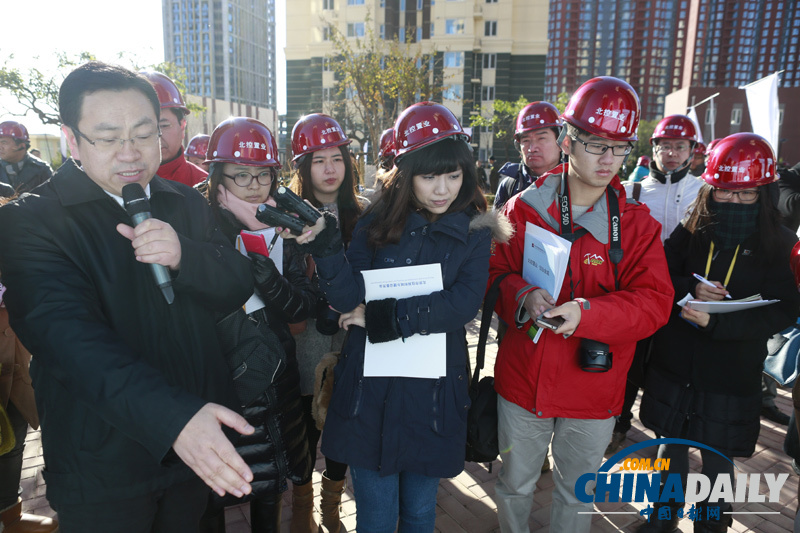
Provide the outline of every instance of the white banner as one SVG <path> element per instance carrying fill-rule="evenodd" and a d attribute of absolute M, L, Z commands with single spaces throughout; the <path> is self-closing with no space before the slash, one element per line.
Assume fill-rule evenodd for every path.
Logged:
<path fill-rule="evenodd" d="M 777 153 L 779 138 L 779 113 L 778 88 L 778 72 L 741 88 L 745 89 L 753 132 L 763 137 L 771 144 L 773 151 Z"/>
<path fill-rule="evenodd" d="M 702 132 L 699 121 L 697 115 L 695 107 L 691 107 L 688 112 L 688 116 L 694 123 L 696 128 L 698 140 L 699 143 L 706 144 L 703 139 Z"/>

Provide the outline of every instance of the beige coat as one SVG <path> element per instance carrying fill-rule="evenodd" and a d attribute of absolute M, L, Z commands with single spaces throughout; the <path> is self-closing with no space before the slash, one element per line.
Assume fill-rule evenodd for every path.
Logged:
<path fill-rule="evenodd" d="M 32 354 L 22 345 L 9 325 L 8 313 L 5 308 L 0 308 L 0 404 L 6 408 L 10 400 L 34 429 L 38 429 L 39 421 L 29 369 Z"/>

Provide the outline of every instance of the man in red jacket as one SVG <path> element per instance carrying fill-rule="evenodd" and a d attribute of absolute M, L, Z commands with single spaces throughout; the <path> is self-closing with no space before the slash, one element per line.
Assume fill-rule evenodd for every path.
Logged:
<path fill-rule="evenodd" d="M 205 180 L 208 174 L 205 170 L 187 161 L 184 155 L 183 143 L 186 126 L 186 117 L 190 112 L 184 102 L 183 98 L 174 82 L 164 74 L 150 71 L 140 72 L 149 80 L 156 90 L 162 111 L 159 123 L 159 127 L 161 134 L 161 164 L 156 175 L 166 179 L 179 182 L 189 186 L 193 186 Z"/>
<path fill-rule="evenodd" d="M 500 317 L 511 325 L 499 349 L 495 370 L 495 386 L 498 393 L 499 441 L 503 463 L 496 489 L 500 525 L 503 532 L 527 532 L 533 496 L 543 458 L 552 439 L 555 487 L 550 520 L 560 531 L 589 532 L 591 520 L 592 505 L 581 503 L 574 494 L 575 483 L 581 474 L 598 470 L 614 425 L 614 416 L 621 411 L 627 373 L 637 340 L 649 336 L 668 321 L 673 291 L 660 238 L 660 224 L 650 216 L 647 207 L 632 201 L 628 203 L 617 173 L 635 141 L 640 109 L 638 97 L 629 84 L 616 78 L 602 77 L 586 81 L 571 98 L 561 119 L 566 123 L 558 142 L 569 161 L 539 178 L 532 187 L 511 199 L 503 209 L 517 230 L 508 244 L 498 244 L 490 263 L 490 281 L 507 272 L 500 285 L 501 292 L 496 309 Z M 526 223 L 532 223 L 572 242 L 568 267 L 559 295 L 551 295 L 522 278 Z M 537 344 L 528 336 L 535 318 L 543 313 L 549 318 L 560 317 L 565 321 L 553 331 L 544 330 Z M 598 352 L 610 352 L 614 357 L 591 359 Z"/>

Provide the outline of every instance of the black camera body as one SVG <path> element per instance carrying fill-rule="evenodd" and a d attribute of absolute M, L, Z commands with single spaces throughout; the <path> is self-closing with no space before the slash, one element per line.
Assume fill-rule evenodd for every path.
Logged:
<path fill-rule="evenodd" d="M 340 313 L 331 308 L 328 301 L 324 296 L 320 296 L 317 301 L 316 308 L 316 328 L 319 333 L 330 336 L 336 334 L 339 330 L 339 321 Z"/>
<path fill-rule="evenodd" d="M 322 215 L 317 209 L 306 203 L 298 196 L 289 189 L 283 186 L 279 186 L 274 194 L 274 198 L 278 207 L 273 207 L 264 203 L 258 207 L 256 217 L 259 221 L 270 226 L 288 229 L 295 235 L 300 235 L 305 226 L 313 226 Z"/>
<path fill-rule="evenodd" d="M 585 339 L 581 339 L 579 354 L 579 365 L 583 371 L 595 373 L 600 373 L 609 371 L 612 367 L 612 353 L 608 344 L 584 338 Z"/>

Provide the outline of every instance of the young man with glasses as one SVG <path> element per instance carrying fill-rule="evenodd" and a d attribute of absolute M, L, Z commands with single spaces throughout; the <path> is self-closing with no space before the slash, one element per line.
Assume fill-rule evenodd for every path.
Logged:
<path fill-rule="evenodd" d="M 34 356 L 31 371 L 41 421 L 47 498 L 58 514 L 62 532 L 196 532 L 208 498 L 208 485 L 219 493 L 249 493 L 252 475 L 220 427 L 226 425 L 243 434 L 253 430 L 232 408 L 238 407 L 230 374 L 221 353 L 215 330 L 217 318 L 241 306 L 254 291 L 249 261 L 235 250 L 218 229 L 205 198 L 190 187 L 155 176 L 160 164 L 158 98 L 148 80 L 132 71 L 92 61 L 69 73 L 59 91 L 59 111 L 74 163 L 64 166 L 36 192 L 0 208 L 0 267 L 7 290 L 4 298 L 15 333 Z M 151 217 L 132 228 L 121 196 L 124 185 L 138 183 L 149 198 Z M 149 263 L 168 268 L 175 299 L 169 304 L 153 279 Z"/>
<path fill-rule="evenodd" d="M 173 81 L 163 73 L 142 70 L 141 74 L 147 78 L 156 90 L 162 112 L 159 121 L 159 127 L 161 134 L 161 164 L 157 173 L 160 177 L 192 186 L 204 181 L 208 174 L 205 170 L 187 160 L 184 155 L 183 144 L 187 122 L 185 117 L 190 113 L 179 90 Z"/>
<path fill-rule="evenodd" d="M 499 444 L 503 464 L 496 487 L 501 532 L 526 532 L 540 466 L 552 439 L 555 484 L 550 522 L 560 531 L 589 532 L 592 506 L 577 499 L 574 486 L 581 474 L 597 471 L 622 403 L 625 380 L 637 340 L 651 334 L 668 320 L 673 293 L 659 236 L 660 227 L 643 205 L 627 201 L 617 173 L 636 138 L 640 109 L 638 97 L 628 83 L 610 76 L 588 80 L 574 93 L 561 117 L 566 124 L 559 141 L 569 161 L 542 176 L 529 188 L 509 200 L 503 210 L 517 230 L 508 244 L 497 244 L 490 262 L 490 282 L 504 273 L 496 311 L 510 326 L 500 346 L 495 367 L 495 387 L 498 393 Z M 551 295 L 522 278 L 525 255 L 525 229 L 528 222 L 572 241 L 567 272 L 559 295 Z M 578 361 L 591 342 L 604 343 L 614 359 L 605 372 L 592 372 Z M 547 318 L 560 317 L 565 321 L 554 331 L 544 331 L 536 344 L 532 340 L 534 318 L 544 313 Z"/>

